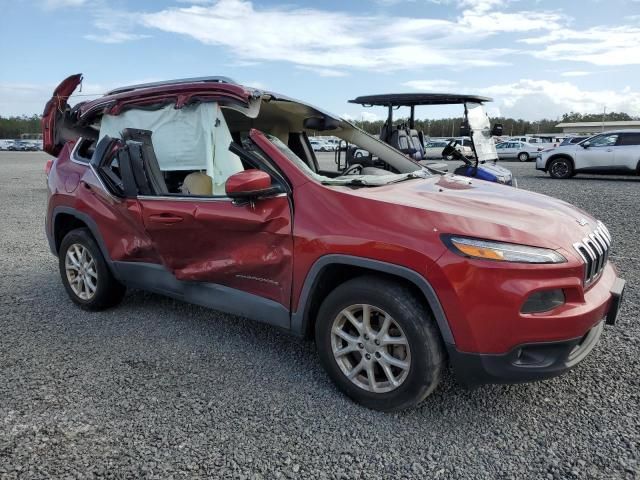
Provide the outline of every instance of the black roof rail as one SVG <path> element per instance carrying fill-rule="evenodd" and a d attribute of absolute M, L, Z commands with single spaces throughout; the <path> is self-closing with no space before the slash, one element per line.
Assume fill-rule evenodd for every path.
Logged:
<path fill-rule="evenodd" d="M 224 83 L 238 85 L 236 81 L 228 77 L 222 76 L 209 76 L 207 77 L 195 77 L 155 82 L 140 84 L 138 84 L 117 88 L 106 93 L 106 95 L 113 95 L 145 88 L 150 88 L 171 85 L 190 83 L 196 83 L 200 82 L 205 83 L 211 82 L 218 83 Z"/>

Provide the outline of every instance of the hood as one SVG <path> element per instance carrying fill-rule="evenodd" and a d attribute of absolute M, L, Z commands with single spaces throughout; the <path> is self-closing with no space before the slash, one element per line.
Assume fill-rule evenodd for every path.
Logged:
<path fill-rule="evenodd" d="M 497 177 L 503 177 L 507 181 L 512 178 L 512 172 L 506 168 L 493 162 L 487 162 L 485 163 L 479 164 L 478 168 L 490 173 Z"/>
<path fill-rule="evenodd" d="M 581 239 L 596 227 L 596 220 L 588 214 L 566 202 L 548 196 L 489 182 L 449 174 L 441 176 L 412 180 L 380 187 L 353 190 L 353 194 L 383 202 L 395 204 L 429 212 L 430 223 L 441 233 L 449 233 L 557 249 L 562 248 L 571 249 L 571 245 Z"/>
<path fill-rule="evenodd" d="M 566 145 L 561 145 L 556 147 L 545 149 L 540 152 L 541 154 L 560 153 L 571 153 L 575 151 L 579 148 L 584 148 L 582 147 L 581 147 L 577 144 L 570 144 Z"/>

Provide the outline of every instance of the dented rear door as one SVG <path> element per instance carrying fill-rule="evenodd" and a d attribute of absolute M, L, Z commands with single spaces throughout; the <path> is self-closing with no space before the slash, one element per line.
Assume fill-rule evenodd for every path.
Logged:
<path fill-rule="evenodd" d="M 142 208 L 145 228 L 152 239 L 164 265 L 173 273 L 178 280 L 215 283 L 237 289 L 279 302 L 288 309 L 290 305 L 290 298 L 292 267 L 292 224 L 289 197 L 282 195 L 257 201 L 253 204 L 236 205 L 228 198 L 199 198 L 138 197 Z"/>

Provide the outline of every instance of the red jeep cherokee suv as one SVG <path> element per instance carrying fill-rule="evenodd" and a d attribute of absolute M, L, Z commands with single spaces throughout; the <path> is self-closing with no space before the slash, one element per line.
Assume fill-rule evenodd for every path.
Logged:
<path fill-rule="evenodd" d="M 339 388 L 358 402 L 375 409 L 394 410 L 416 405 L 434 390 L 448 361 L 462 383 L 520 382 L 554 377 L 579 363 L 596 345 L 605 323 L 614 324 L 625 285 L 608 259 L 612 237 L 602 223 L 563 201 L 497 184 L 448 174 L 433 173 L 348 122 L 306 104 L 275 93 L 243 87 L 224 77 L 208 77 L 130 86 L 111 91 L 101 98 L 69 107 L 67 100 L 83 77 L 75 75 L 63 80 L 44 109 L 43 128 L 45 150 L 56 158 L 48 167 L 49 197 L 46 230 L 52 252 L 58 256 L 61 279 L 71 299 L 85 310 L 99 310 L 117 305 L 128 287 L 143 289 L 268 323 L 316 341 L 322 363 Z M 370 156 L 338 173 L 322 167 L 307 138 L 309 131 L 332 135 L 369 152 Z"/>

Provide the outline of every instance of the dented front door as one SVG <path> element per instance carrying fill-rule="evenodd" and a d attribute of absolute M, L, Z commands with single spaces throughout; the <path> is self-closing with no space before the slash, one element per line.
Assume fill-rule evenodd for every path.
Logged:
<path fill-rule="evenodd" d="M 145 226 L 164 264 L 178 280 L 216 283 L 276 301 L 289 309 L 292 265 L 292 226 L 289 199 L 285 194 L 275 197 L 256 201 L 254 205 L 234 205 L 229 198 L 208 198 L 204 199 L 139 197 Z"/>

